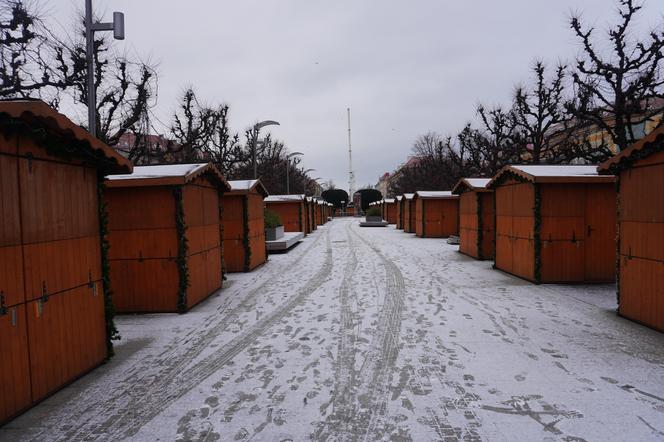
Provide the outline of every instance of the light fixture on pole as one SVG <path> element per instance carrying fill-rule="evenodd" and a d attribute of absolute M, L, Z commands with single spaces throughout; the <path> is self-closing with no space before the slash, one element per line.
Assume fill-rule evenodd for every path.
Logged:
<path fill-rule="evenodd" d="M 277 122 L 272 120 L 266 120 L 255 124 L 253 127 L 252 152 L 252 158 L 253 178 L 257 180 L 257 169 L 256 154 L 258 138 L 258 134 L 261 128 L 272 125 L 281 125 Z"/>
<path fill-rule="evenodd" d="M 302 172 L 303 178 L 303 193 L 306 197 L 306 192 L 308 181 L 309 180 L 307 176 L 306 175 L 310 172 L 317 170 L 315 169 L 312 168 L 305 170 Z"/>
<path fill-rule="evenodd" d="M 304 155 L 303 153 L 299 152 L 294 152 L 287 155 L 286 158 L 286 194 L 290 194 L 289 177 L 290 162 L 290 158 L 294 156 L 300 156 Z"/>
<path fill-rule="evenodd" d="M 92 8 L 92 0 L 85 0 L 85 25 L 86 47 L 87 81 L 88 126 L 88 131 L 92 136 L 96 136 L 96 97 L 95 76 L 94 33 L 101 31 L 113 31 L 114 38 L 117 40 L 124 40 L 125 36 L 124 14 L 120 12 L 113 12 L 113 22 L 107 23 L 95 23 Z"/>

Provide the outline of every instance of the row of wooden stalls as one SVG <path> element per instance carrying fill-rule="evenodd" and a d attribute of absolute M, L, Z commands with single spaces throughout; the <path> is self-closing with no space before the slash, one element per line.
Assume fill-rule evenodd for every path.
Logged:
<path fill-rule="evenodd" d="M 616 282 L 618 297 L 618 314 L 664 332 L 664 128 L 660 128 L 602 165 L 514 165 L 503 167 L 493 178 L 462 178 L 451 192 L 417 192 L 379 201 L 384 219 L 401 229 L 421 237 L 441 237 L 459 235 L 459 252 L 480 260 L 493 260 L 495 268 L 536 283 L 597 283 Z"/>
<path fill-rule="evenodd" d="M 112 340 L 116 335 L 113 313 L 184 312 L 220 289 L 225 272 L 247 272 L 267 261 L 264 221 L 264 199 L 269 195 L 259 180 L 227 181 L 212 164 L 193 164 L 134 167 L 130 161 L 39 100 L 0 101 L 0 340 L 0 425 L 104 362 L 113 353 Z M 309 232 L 326 221 L 330 211 L 327 203 L 303 198 L 300 228 Z"/>
<path fill-rule="evenodd" d="M 302 232 L 305 236 L 316 230 L 318 226 L 326 224 L 331 218 L 333 214 L 333 205 L 319 198 L 306 196 L 302 194 L 297 195 L 272 195 L 267 197 L 264 201 L 266 209 L 276 213 L 280 217 L 285 232 Z"/>

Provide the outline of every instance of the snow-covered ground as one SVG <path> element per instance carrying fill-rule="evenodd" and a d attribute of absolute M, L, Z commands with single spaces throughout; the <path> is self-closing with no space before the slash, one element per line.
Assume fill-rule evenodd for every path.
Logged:
<path fill-rule="evenodd" d="M 492 269 L 490 262 L 474 262 L 440 239 L 420 239 L 391 227 L 360 229 L 356 219 L 338 219 L 316 231 L 288 254 L 271 256 L 269 263 L 249 274 L 231 274 L 223 290 L 185 315 L 122 316 L 116 320 L 124 339 L 116 344 L 117 357 L 0 430 L 1 440 L 267 440 L 415 440 L 664 440 L 664 335 L 616 316 L 613 286 L 536 286 Z"/>

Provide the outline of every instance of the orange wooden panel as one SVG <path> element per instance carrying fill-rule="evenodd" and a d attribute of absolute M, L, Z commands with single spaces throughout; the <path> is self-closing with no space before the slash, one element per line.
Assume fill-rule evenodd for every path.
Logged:
<path fill-rule="evenodd" d="M 204 225 L 204 213 L 203 204 L 204 206 L 203 198 L 204 188 L 193 184 L 189 184 L 184 186 L 183 187 L 183 205 L 186 225 L 189 227 L 195 227 Z"/>
<path fill-rule="evenodd" d="M 300 206 L 303 210 L 303 203 L 295 202 L 293 203 L 266 203 L 268 209 L 278 214 L 279 215 L 284 226 L 284 230 L 287 232 L 298 232 L 302 231 L 302 228 L 300 220 Z M 317 213 L 320 218 L 320 210 Z"/>
<path fill-rule="evenodd" d="M 222 287 L 221 257 L 221 249 L 220 247 L 209 250 L 206 254 L 207 293 L 206 297 L 214 293 Z"/>
<path fill-rule="evenodd" d="M 512 212 L 515 216 L 528 217 L 533 217 L 535 201 L 535 197 L 534 186 L 529 183 L 520 183 L 512 186 L 513 190 L 513 200 Z"/>
<path fill-rule="evenodd" d="M 512 239 L 513 244 L 512 273 L 516 275 L 532 281 L 534 278 L 534 241 L 532 240 L 517 238 Z"/>
<path fill-rule="evenodd" d="M 73 238 L 93 235 L 99 232 L 97 193 L 97 173 L 95 169 L 59 163 L 23 159 L 19 159 L 19 174 L 21 193 L 21 216 L 24 243 L 31 243 Z"/>
<path fill-rule="evenodd" d="M 584 264 L 585 260 L 585 245 L 583 240 L 574 242 L 568 241 L 542 241 L 541 256 L 542 261 L 541 270 L 541 282 L 545 283 L 564 282 L 583 282 L 585 278 Z"/>
<path fill-rule="evenodd" d="M 586 234 L 586 228 L 585 217 L 583 215 L 574 217 L 570 216 L 550 216 L 542 217 L 541 224 L 541 232 L 540 236 L 542 240 L 566 240 L 570 241 L 574 239 L 579 240 L 584 238 Z"/>
<path fill-rule="evenodd" d="M 200 226 L 188 226 L 186 233 L 187 238 L 188 242 L 188 255 L 196 254 L 206 250 L 206 226 L 198 225 Z"/>
<path fill-rule="evenodd" d="M 175 201 L 172 187 L 164 186 L 155 187 L 111 188 L 106 189 L 104 197 L 108 213 L 108 227 L 110 231 L 117 230 L 130 230 L 164 228 L 175 228 Z"/>
<path fill-rule="evenodd" d="M 264 264 L 267 260 L 266 246 L 265 242 L 265 238 L 264 234 L 250 239 L 251 256 L 250 269 L 251 270 L 260 265 Z"/>
<path fill-rule="evenodd" d="M 0 349 L 0 397 L 0 425 L 30 406 L 32 401 L 31 394 L 29 366 L 28 351 L 27 322 L 25 310 L 25 305 L 19 305 L 9 309 L 8 313 L 0 317 L 0 335 L 2 342 Z"/>
<path fill-rule="evenodd" d="M 48 302 L 42 303 L 39 299 L 26 304 L 27 310 L 30 352 L 30 363 L 32 378 L 32 397 L 37 402 L 101 363 L 106 357 L 105 325 L 104 316 L 104 303 L 101 288 L 97 288 L 96 292 L 86 286 L 57 295 L 49 297 Z"/>
<path fill-rule="evenodd" d="M 463 253 L 467 255 L 471 256 L 475 258 L 479 258 L 477 247 L 477 239 L 478 233 L 476 229 L 466 228 L 462 228 L 460 231 L 460 245 L 459 250 Z"/>
<path fill-rule="evenodd" d="M 496 235 L 502 235 L 511 237 L 514 234 L 513 229 L 513 217 L 506 215 L 496 215 Z"/>
<path fill-rule="evenodd" d="M 511 273 L 513 272 L 513 243 L 512 238 L 502 235 L 497 235 L 496 240 L 496 245 L 495 264 L 497 268 L 506 272 Z"/>
<path fill-rule="evenodd" d="M 155 259 L 153 260 L 121 260 L 111 261 L 110 266 L 111 286 L 113 290 L 113 301 L 117 312 L 122 313 L 153 312 L 177 312 L 177 299 L 179 288 L 179 274 L 175 260 L 163 259 Z"/>
<path fill-rule="evenodd" d="M 512 236 L 519 238 L 528 239 L 532 239 L 534 236 L 534 229 L 535 223 L 533 213 L 529 216 L 515 216 L 511 218 L 512 224 Z"/>
<path fill-rule="evenodd" d="M 664 222 L 664 164 L 659 164 L 642 167 L 637 167 L 628 170 L 620 174 L 620 202 L 621 220 L 630 221 Z M 657 155 L 662 157 L 662 151 Z"/>
<path fill-rule="evenodd" d="M 20 217 L 19 196 L 18 185 L 19 187 L 18 170 L 18 161 L 16 157 L 12 157 L 0 155 L 0 247 L 7 246 L 17 245 L 21 244 L 21 232 Z"/>
<path fill-rule="evenodd" d="M 586 199 L 585 222 L 586 226 L 585 237 L 585 281 L 614 281 L 616 272 L 616 239 L 617 209 L 615 185 L 587 185 L 586 190 Z"/>
<path fill-rule="evenodd" d="M 664 332 L 664 263 L 636 258 L 630 258 L 622 256 L 620 263 L 620 295 L 619 314 Z"/>
<path fill-rule="evenodd" d="M 101 260 L 100 241 L 98 236 L 30 244 L 23 246 L 26 295 L 27 301 L 42 296 L 44 287 L 49 294 L 73 288 L 101 278 Z"/>
<path fill-rule="evenodd" d="M 628 256 L 642 258 L 664 262 L 664 227 L 664 223 L 649 223 L 643 222 L 623 221 L 620 226 L 620 246 L 621 254 Z"/>
<path fill-rule="evenodd" d="M 189 257 L 188 262 L 190 286 L 187 292 L 187 307 L 190 308 L 202 301 L 221 287 L 221 267 L 219 249 L 215 249 L 208 252 L 198 254 Z"/>
<path fill-rule="evenodd" d="M 583 217 L 585 213 L 585 194 L 586 184 L 540 184 L 541 204 L 541 213 L 543 217 Z M 614 183 L 609 183 L 608 187 L 614 187 Z"/>
<path fill-rule="evenodd" d="M 108 235 L 110 259 L 169 258 L 177 258 L 178 246 L 177 232 L 175 228 L 156 228 L 154 229 L 128 230 L 120 230 L 110 231 Z"/>
<path fill-rule="evenodd" d="M 14 246 L 10 247 L 0 247 L 0 292 L 5 296 L 5 306 L 11 306 L 25 302 L 25 291 L 24 282 L 22 246 Z"/>
<path fill-rule="evenodd" d="M 493 192 L 480 192 L 480 197 L 482 204 L 482 214 L 481 214 L 483 222 L 482 223 L 484 228 L 489 229 L 493 229 L 494 225 L 495 209 L 495 203 L 494 196 Z"/>
<path fill-rule="evenodd" d="M 511 216 L 514 212 L 513 208 L 514 186 L 505 185 L 497 187 L 495 191 L 495 196 L 496 214 L 499 216 Z"/>
<path fill-rule="evenodd" d="M 201 187 L 201 193 L 203 213 L 203 224 L 206 225 L 219 224 L 220 202 L 219 193 L 217 189 L 213 187 Z"/>

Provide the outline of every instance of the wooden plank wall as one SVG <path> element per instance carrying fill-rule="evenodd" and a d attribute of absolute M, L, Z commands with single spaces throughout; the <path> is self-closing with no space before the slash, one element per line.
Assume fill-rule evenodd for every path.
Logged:
<path fill-rule="evenodd" d="M 635 163 L 634 167 L 620 173 L 620 211 L 619 215 L 620 235 L 619 263 L 620 267 L 620 293 L 619 314 L 642 323 L 658 330 L 664 331 L 664 152 L 658 152 Z"/>
<path fill-rule="evenodd" d="M 468 191 L 461 194 L 459 202 L 460 204 L 460 243 L 459 250 L 463 253 L 479 260 L 480 254 L 477 245 L 479 222 L 477 207 L 477 192 Z"/>
<path fill-rule="evenodd" d="M 178 239 L 175 220 L 175 202 L 172 186 L 151 186 L 145 187 L 107 188 L 105 196 L 108 211 L 110 272 L 116 311 L 120 313 L 151 312 L 176 312 L 179 283 L 179 276 L 176 261 L 178 254 Z"/>
<path fill-rule="evenodd" d="M 388 203 L 384 204 L 386 213 L 385 220 L 389 222 L 388 223 L 392 224 L 396 224 L 398 215 L 396 203 L 392 203 L 386 204 Z"/>
<path fill-rule="evenodd" d="M 69 162 L 48 154 L 28 137 L 0 137 L 0 306 L 5 314 L 0 315 L 0 334 L 3 340 L 0 355 L 0 424 L 100 364 L 107 357 L 105 319 L 102 282 L 97 189 L 97 171 L 76 161 Z"/>
<path fill-rule="evenodd" d="M 267 260 L 264 217 L 263 206 L 263 196 L 257 193 L 253 193 L 248 196 L 249 233 L 249 244 L 251 252 L 249 271 L 265 263 Z"/>
<path fill-rule="evenodd" d="M 221 221 L 223 228 L 224 262 L 227 272 L 241 272 L 245 271 L 245 253 L 243 241 L 244 234 L 243 205 L 244 195 L 230 194 L 223 194 L 221 200 L 223 211 Z"/>
<path fill-rule="evenodd" d="M 417 236 L 431 238 L 445 238 L 459 233 L 459 203 L 458 199 L 448 199 L 418 198 L 416 201 L 415 227 Z"/>
<path fill-rule="evenodd" d="M 265 202 L 267 208 L 279 215 L 284 226 L 284 231 L 289 232 L 301 232 L 302 230 L 300 215 L 300 208 L 304 211 L 304 206 L 302 202 Z"/>
<path fill-rule="evenodd" d="M 190 286 L 187 291 L 187 308 L 193 307 L 221 288 L 222 284 L 221 256 L 222 252 L 220 233 L 220 226 L 219 207 L 220 201 L 218 189 L 215 184 L 204 177 L 200 177 L 183 187 L 185 220 L 187 227 L 188 249 L 188 265 Z"/>
<path fill-rule="evenodd" d="M 528 183 L 518 183 L 511 180 L 502 184 L 495 189 L 496 207 L 496 255 L 495 259 L 496 267 L 504 271 L 534 281 L 534 200 L 535 194 L 533 185 Z"/>

